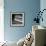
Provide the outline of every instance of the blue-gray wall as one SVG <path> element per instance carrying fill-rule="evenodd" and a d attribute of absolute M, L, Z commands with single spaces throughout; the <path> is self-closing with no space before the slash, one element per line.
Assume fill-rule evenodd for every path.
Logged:
<path fill-rule="evenodd" d="M 43 23 L 41 20 L 40 25 L 41 25 L 46 27 L 46 10 L 43 12 L 42 18 L 43 16 Z M 41 0 L 40 3 L 40 10 L 43 11 L 41 10 L 46 9 L 46 4 L 46 0 Z"/>
<path fill-rule="evenodd" d="M 38 11 L 39 11 L 40 7 L 40 0 L 4 0 L 4 27 L 5 25 L 4 30 L 4 34 L 5 38 L 4 36 L 5 40 L 10 41 L 17 41 L 21 38 L 25 36 L 30 30 L 31 32 L 32 27 L 33 26 L 31 25 L 35 23 L 33 21 L 34 17 L 38 16 L 34 13 Z M 26 13 L 25 14 L 25 26 L 23 27 L 10 27 L 10 12 L 12 11 L 18 11 Z"/>

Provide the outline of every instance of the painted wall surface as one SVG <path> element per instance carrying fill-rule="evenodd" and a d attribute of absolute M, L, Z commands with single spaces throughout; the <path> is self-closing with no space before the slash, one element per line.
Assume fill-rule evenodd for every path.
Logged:
<path fill-rule="evenodd" d="M 38 16 L 34 13 L 38 10 L 39 12 L 40 6 L 40 1 L 38 0 L 4 0 L 4 34 L 5 38 L 4 36 L 5 40 L 10 41 L 17 41 L 21 38 L 25 36 L 30 30 L 31 32 L 32 27 L 32 23 L 33 24 L 35 23 L 33 21 L 34 17 Z M 26 13 L 25 14 L 25 26 L 23 27 L 10 27 L 10 12 L 12 11 L 18 11 Z"/>
<path fill-rule="evenodd" d="M 43 23 L 41 20 L 40 25 L 41 25 L 46 27 L 46 10 L 44 11 L 42 17 L 43 15 Z M 40 6 L 41 11 L 44 9 L 46 9 L 46 0 L 41 0 L 40 3 L 41 1 Z"/>

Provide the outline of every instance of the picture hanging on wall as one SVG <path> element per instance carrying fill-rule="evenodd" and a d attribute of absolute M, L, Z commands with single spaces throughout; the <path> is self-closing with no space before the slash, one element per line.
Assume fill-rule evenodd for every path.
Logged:
<path fill-rule="evenodd" d="M 11 12 L 10 18 L 10 22 L 11 26 L 24 26 L 24 13 L 22 12 Z"/>

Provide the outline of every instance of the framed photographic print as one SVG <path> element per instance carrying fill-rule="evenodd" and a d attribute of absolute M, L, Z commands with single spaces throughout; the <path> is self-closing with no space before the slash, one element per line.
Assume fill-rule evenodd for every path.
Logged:
<path fill-rule="evenodd" d="M 11 17 L 10 22 L 11 20 L 11 26 L 24 26 L 24 13 L 22 12 L 11 12 L 11 16 L 9 17 Z"/>

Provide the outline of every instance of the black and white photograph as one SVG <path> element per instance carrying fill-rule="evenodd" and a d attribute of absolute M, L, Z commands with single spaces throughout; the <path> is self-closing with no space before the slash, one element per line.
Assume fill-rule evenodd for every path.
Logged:
<path fill-rule="evenodd" d="M 17 13 L 19 12 L 15 13 L 17 12 L 12 12 L 11 15 L 11 20 L 10 18 L 11 24 L 11 26 L 24 26 L 24 13 Z"/>

